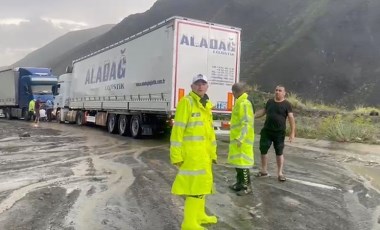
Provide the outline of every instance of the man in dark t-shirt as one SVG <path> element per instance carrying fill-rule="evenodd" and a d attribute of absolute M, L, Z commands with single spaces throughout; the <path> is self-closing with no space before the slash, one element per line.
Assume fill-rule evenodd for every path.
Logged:
<path fill-rule="evenodd" d="M 289 141 L 292 142 L 295 137 L 295 120 L 293 114 L 291 105 L 285 98 L 285 94 L 286 94 L 284 86 L 278 85 L 275 90 L 275 98 L 267 101 L 265 108 L 256 112 L 255 119 L 266 115 L 266 118 L 263 129 L 261 131 L 260 143 L 261 161 L 261 171 L 255 176 L 259 177 L 268 176 L 267 167 L 267 153 L 272 143 L 274 147 L 276 155 L 277 167 L 277 172 L 278 180 L 282 182 L 286 181 L 286 177 L 283 174 L 283 170 L 284 158 L 283 153 L 285 136 L 286 126 L 286 120 L 288 117 L 290 128 Z"/>

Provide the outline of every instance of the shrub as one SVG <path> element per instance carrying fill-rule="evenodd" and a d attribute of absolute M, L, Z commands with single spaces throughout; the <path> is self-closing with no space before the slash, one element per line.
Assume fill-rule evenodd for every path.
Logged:
<path fill-rule="evenodd" d="M 357 105 L 353 111 L 354 115 L 355 114 L 370 115 L 372 111 L 373 112 L 377 112 L 378 114 L 380 113 L 380 109 L 372 107 L 366 107 L 362 105 Z"/>
<path fill-rule="evenodd" d="M 319 124 L 318 121 L 320 120 L 310 117 L 298 117 L 300 118 L 296 118 L 296 135 L 297 137 L 314 139 L 317 138 L 318 138 L 318 128 Z M 290 131 L 290 128 L 288 124 L 287 126 L 286 135 L 289 135 Z"/>
<path fill-rule="evenodd" d="M 293 93 L 288 93 L 287 98 L 285 98 L 289 101 L 293 108 L 304 109 L 307 107 L 305 105 L 302 101 L 298 96 L 297 94 Z"/>
<path fill-rule="evenodd" d="M 345 117 L 341 115 L 336 115 L 334 116 L 330 116 L 323 119 L 321 124 L 319 128 L 319 135 L 326 138 L 330 140 L 344 142 L 376 142 L 375 133 L 375 129 L 370 119 L 361 116 L 349 117 L 350 116 Z"/>

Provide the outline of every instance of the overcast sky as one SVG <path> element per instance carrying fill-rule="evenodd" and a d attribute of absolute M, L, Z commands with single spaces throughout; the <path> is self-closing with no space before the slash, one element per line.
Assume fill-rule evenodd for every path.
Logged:
<path fill-rule="evenodd" d="M 0 66 L 10 65 L 19 60 L 32 51 L 41 47 L 60 36 L 70 31 L 95 27 L 106 24 L 116 24 L 129 15 L 132 14 L 146 11 L 153 5 L 156 0 L 0 0 Z"/>

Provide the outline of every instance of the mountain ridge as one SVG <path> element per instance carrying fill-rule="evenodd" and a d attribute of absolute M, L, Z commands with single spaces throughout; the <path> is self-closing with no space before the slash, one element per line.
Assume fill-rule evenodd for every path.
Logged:
<path fill-rule="evenodd" d="M 272 91 L 276 84 L 285 85 L 288 91 L 296 93 L 303 98 L 321 102 L 338 104 L 350 106 L 361 105 L 370 105 L 379 106 L 380 91 L 376 90 L 380 87 L 380 81 L 377 76 L 380 71 L 379 65 L 380 55 L 380 27 L 376 26 L 380 23 L 380 2 L 375 0 L 213 0 L 158 0 L 150 9 L 143 13 L 134 14 L 127 17 L 108 31 L 65 52 L 57 58 L 52 58 L 48 64 L 52 67 L 56 74 L 61 74 L 72 61 L 139 32 L 175 15 L 242 28 L 241 79 L 250 83 L 259 85 L 262 91 Z"/>
<path fill-rule="evenodd" d="M 115 25 L 111 24 L 108 24 L 100 26 L 83 30 L 69 32 L 61 36 L 50 42 L 44 46 L 28 54 L 23 58 L 16 62 L 11 65 L 14 66 L 27 66 L 44 67 L 52 65 L 52 60 L 56 59 L 60 59 L 60 56 L 67 52 L 66 49 L 73 49 L 79 45 L 100 35 L 106 32 L 111 29 Z M 60 48 L 65 46 L 65 49 Z"/>

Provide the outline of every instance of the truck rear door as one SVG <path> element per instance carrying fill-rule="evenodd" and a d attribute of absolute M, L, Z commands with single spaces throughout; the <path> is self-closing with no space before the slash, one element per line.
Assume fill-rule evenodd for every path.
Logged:
<path fill-rule="evenodd" d="M 219 25 L 210 24 L 191 20 L 182 20 L 178 19 L 175 24 L 175 54 L 174 87 L 175 91 L 172 100 L 173 109 L 174 111 L 180 98 L 189 93 L 191 89 L 190 87 L 193 76 L 201 73 L 207 75 L 209 82 L 209 88 L 207 93 L 210 98 L 211 102 L 215 105 L 214 112 L 223 113 L 230 113 L 233 105 L 233 97 L 231 91 L 231 86 L 238 81 L 239 77 L 240 49 L 240 29 Z"/>

